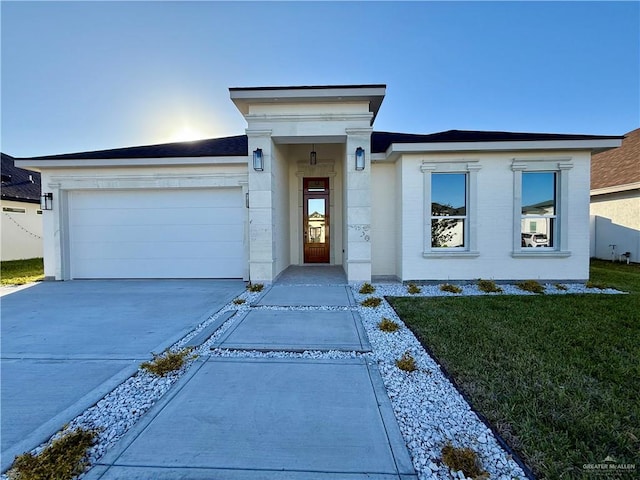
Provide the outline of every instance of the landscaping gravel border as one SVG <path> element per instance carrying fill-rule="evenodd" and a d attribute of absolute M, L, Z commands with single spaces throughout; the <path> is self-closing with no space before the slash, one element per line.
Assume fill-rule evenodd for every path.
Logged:
<path fill-rule="evenodd" d="M 246 301 L 242 304 L 229 303 L 171 347 L 170 351 L 178 351 L 192 338 L 226 312 L 233 310 L 239 311 L 227 321 L 205 342 L 191 353 L 219 357 L 311 358 L 349 358 L 362 357 L 377 363 L 401 431 L 412 457 L 414 466 L 421 480 L 446 479 L 464 479 L 462 472 L 452 472 L 440 461 L 442 448 L 448 443 L 460 447 L 469 447 L 478 453 L 483 466 L 492 479 L 525 478 L 525 473 L 512 456 L 501 447 L 492 432 L 476 414 L 440 368 L 385 300 L 376 308 L 362 307 L 359 302 L 371 296 L 454 296 L 487 295 L 472 284 L 461 286 L 462 294 L 456 294 L 440 291 L 439 285 L 420 285 L 421 293 L 410 295 L 405 284 L 374 284 L 376 289 L 373 294 L 363 295 L 358 292 L 362 284 L 351 284 L 356 307 L 251 307 L 265 292 L 245 292 L 238 297 Z M 355 310 L 359 312 L 373 350 L 369 353 L 334 351 L 325 352 L 309 351 L 303 353 L 239 351 L 210 348 L 217 338 L 242 316 L 241 312 L 260 308 L 274 310 Z M 157 377 L 140 368 L 135 375 L 129 378 L 101 400 L 69 423 L 68 429 L 81 428 L 98 431 L 97 441 L 89 453 L 89 461 L 92 465 L 129 430 L 171 387 L 190 367 L 192 360 L 186 363 L 183 368 L 164 377 Z M 553 294 L 599 293 L 611 294 L 624 293 L 611 289 L 602 290 L 589 288 L 582 284 L 564 284 L 567 290 L 558 290 L 553 284 L 546 284 L 544 293 Z M 419 369 L 409 374 L 397 368 L 394 362 L 406 352 L 411 352 Z M 388 333 L 380 331 L 377 326 L 382 317 L 390 318 L 403 327 L 396 332 Z M 490 295 L 532 295 L 513 285 L 500 285 L 504 292 Z M 37 454 L 51 442 L 65 432 L 61 431 L 31 452 Z M 7 480 L 8 476 L 3 474 L 2 479 Z"/>

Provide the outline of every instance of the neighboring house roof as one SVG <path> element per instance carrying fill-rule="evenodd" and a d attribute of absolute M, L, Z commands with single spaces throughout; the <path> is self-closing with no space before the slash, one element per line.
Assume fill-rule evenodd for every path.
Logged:
<path fill-rule="evenodd" d="M 621 146 L 604 152 L 593 155 L 591 166 L 591 190 L 595 190 L 626 185 L 636 184 L 640 184 L 640 127 L 630 132 L 625 135 Z"/>
<path fill-rule="evenodd" d="M 195 141 L 132 147 L 95 151 L 35 157 L 28 160 L 98 159 L 151 158 L 164 158 L 218 156 L 248 156 L 248 140 L 246 135 L 235 136 Z M 384 153 L 391 144 L 486 142 L 545 141 L 595 140 L 621 139 L 621 136 L 606 136 L 563 134 L 475 131 L 450 130 L 431 134 L 413 134 L 386 132 L 372 132 L 371 143 L 371 153 Z"/>
<path fill-rule="evenodd" d="M 16 167 L 14 164 L 14 158 L 7 154 L 1 153 L 1 174 L 2 178 L 1 187 L 1 198 L 4 200 L 20 201 L 30 203 L 40 203 L 41 179 L 40 174 L 35 172 Z"/>

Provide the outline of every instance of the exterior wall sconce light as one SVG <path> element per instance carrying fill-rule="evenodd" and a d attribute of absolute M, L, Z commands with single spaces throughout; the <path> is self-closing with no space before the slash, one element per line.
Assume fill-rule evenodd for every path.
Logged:
<path fill-rule="evenodd" d="M 315 146 L 313 143 L 312 147 L 312 151 L 310 153 L 310 165 L 316 165 L 317 163 L 317 154 L 315 150 Z"/>
<path fill-rule="evenodd" d="M 365 152 L 363 148 L 359 146 L 356 150 L 355 155 L 355 170 L 360 171 L 364 170 L 365 166 Z"/>
<path fill-rule="evenodd" d="M 259 148 L 253 151 L 253 167 L 255 171 L 263 171 L 264 169 L 264 160 L 263 153 L 262 149 Z"/>
<path fill-rule="evenodd" d="M 40 200 L 40 204 L 41 210 L 52 210 L 53 202 L 53 193 L 49 192 L 50 193 L 45 193 L 41 195 Z"/>

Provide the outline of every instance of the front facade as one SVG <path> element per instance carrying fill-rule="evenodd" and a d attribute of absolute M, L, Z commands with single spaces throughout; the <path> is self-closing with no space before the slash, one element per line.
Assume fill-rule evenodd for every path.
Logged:
<path fill-rule="evenodd" d="M 34 172 L 15 167 L 14 158 L 2 153 L 2 164 L 1 171 L 2 177 L 0 207 L 2 211 L 2 215 L 0 223 L 1 241 L 0 249 L 2 261 L 38 258 L 43 257 L 42 224 L 42 211 L 40 207 L 40 175 Z"/>
<path fill-rule="evenodd" d="M 392 277 L 399 280 L 546 279 L 584 279 L 588 277 L 589 239 L 589 173 L 591 153 L 620 145 L 620 137 L 455 131 L 424 135 L 375 132 L 372 127 L 385 94 L 385 85 L 231 88 L 230 97 L 247 122 L 246 135 L 192 142 L 23 159 L 18 163 L 42 172 L 43 192 L 52 192 L 53 208 L 44 212 L 45 246 L 45 276 L 61 280 L 80 278 L 240 278 L 256 282 L 272 282 L 289 265 L 318 264 L 342 265 L 350 282 Z"/>

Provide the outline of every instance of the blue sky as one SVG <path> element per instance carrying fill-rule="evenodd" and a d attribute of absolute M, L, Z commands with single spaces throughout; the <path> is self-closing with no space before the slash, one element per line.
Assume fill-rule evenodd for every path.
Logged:
<path fill-rule="evenodd" d="M 186 134 L 210 137 L 244 134 L 245 121 L 229 99 L 228 87 L 247 86 L 385 83 L 388 91 L 374 126 L 376 130 L 426 134 L 451 129 L 497 130 L 621 135 L 640 126 L 640 3 L 636 2 L 240 2 L 1 2 L 2 78 L 1 151 L 20 157 L 168 142 Z"/>

